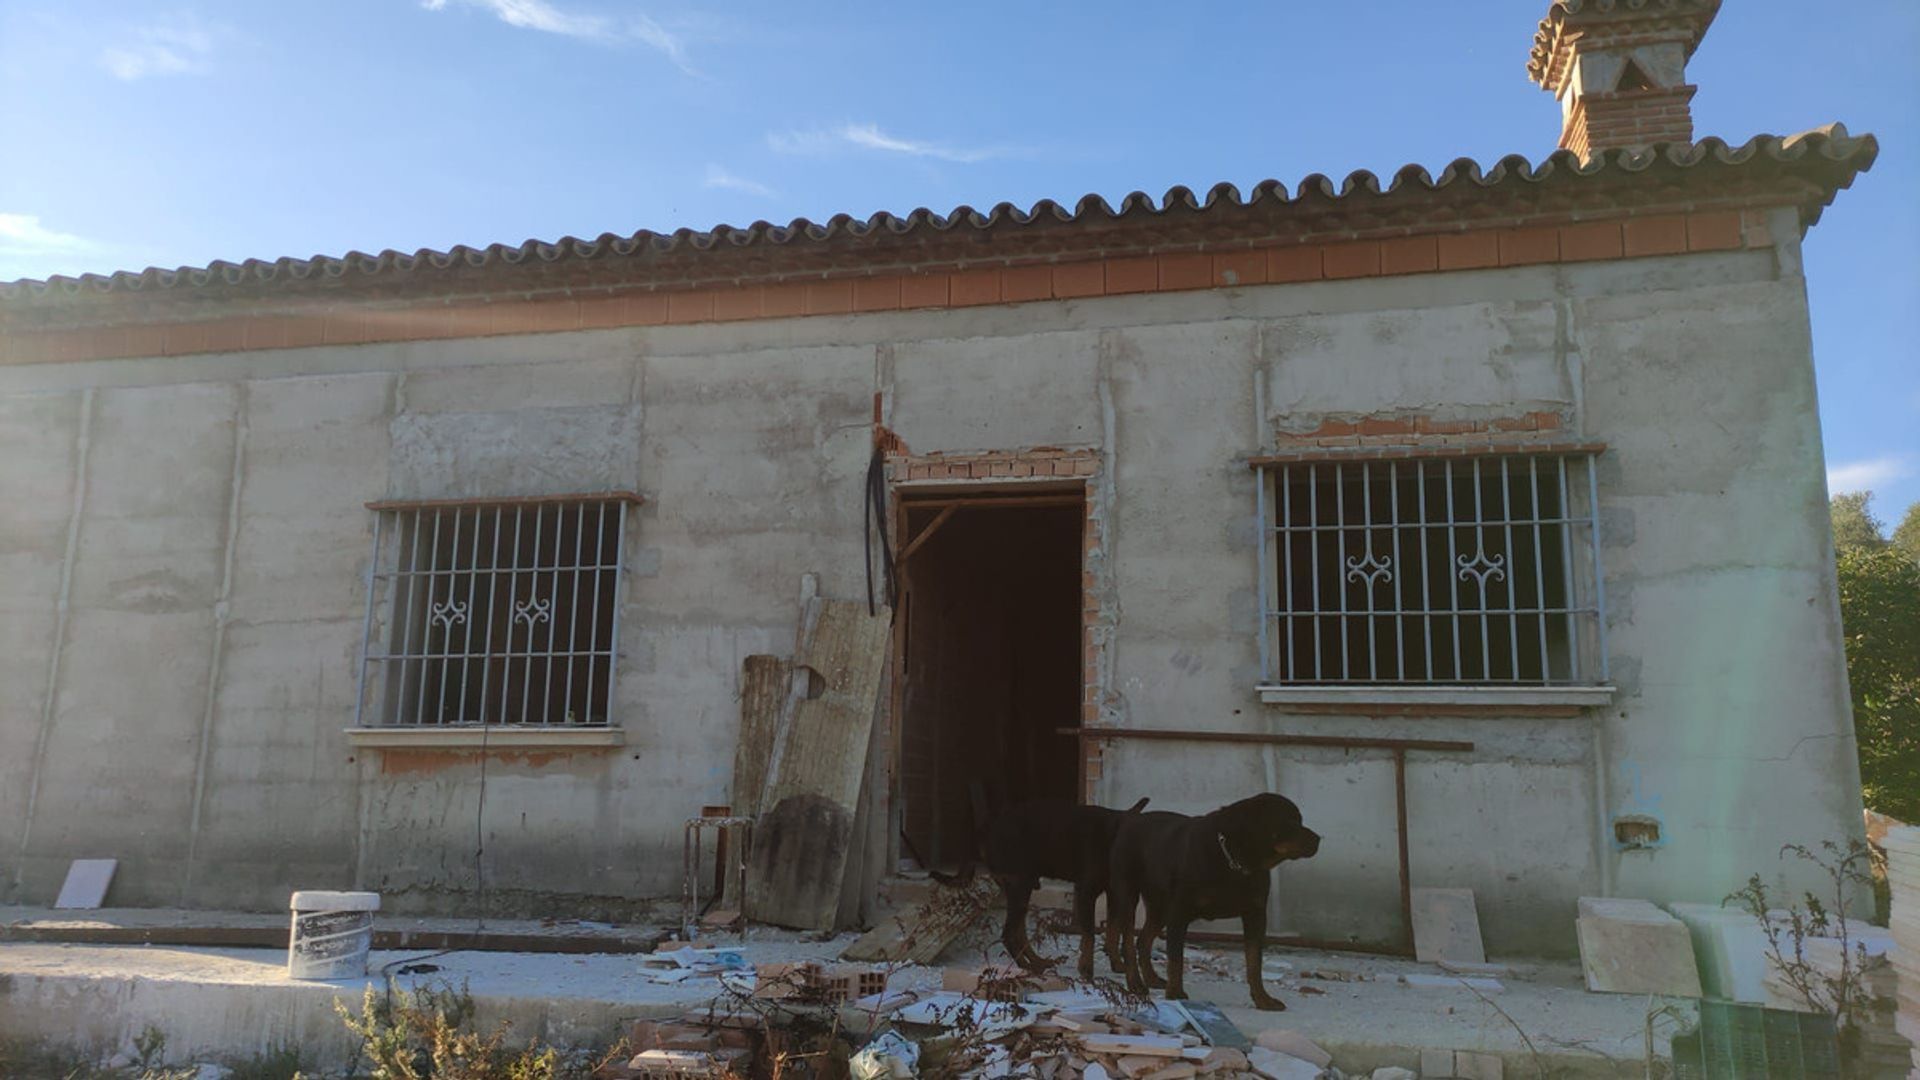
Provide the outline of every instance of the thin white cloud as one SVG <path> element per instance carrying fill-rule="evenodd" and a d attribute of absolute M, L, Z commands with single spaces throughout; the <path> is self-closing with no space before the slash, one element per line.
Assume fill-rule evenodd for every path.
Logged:
<path fill-rule="evenodd" d="M 898 137 L 884 132 L 874 123 L 848 123 L 830 130 L 774 132 L 767 134 L 767 144 L 776 152 L 788 154 L 822 154 L 845 148 L 852 148 L 964 164 L 970 164 L 1007 155 L 1007 149 L 996 147 L 964 148 L 928 141 Z"/>
<path fill-rule="evenodd" d="M 761 183 L 735 175 L 717 164 L 708 164 L 703 184 L 707 188 L 730 190 L 762 197 L 771 197 L 775 195 L 774 190 Z"/>
<path fill-rule="evenodd" d="M 117 40 L 101 49 L 98 58 L 99 64 L 115 77 L 124 81 L 133 81 L 153 76 L 203 73 L 208 70 L 215 45 L 215 32 L 191 20 L 133 28 L 117 36 Z"/>
<path fill-rule="evenodd" d="M 636 15 L 623 22 L 604 16 L 565 11 L 544 0 L 422 0 L 424 8 L 431 11 L 444 10 L 453 4 L 486 10 L 508 26 L 609 44 L 633 41 L 658 51 L 686 75 L 701 76 L 688 59 L 684 38 L 643 14 Z"/>
<path fill-rule="evenodd" d="M 1829 492 L 1834 493 L 1867 491 L 1896 480 L 1903 479 L 1912 472 L 1911 462 L 1903 456 L 1883 456 L 1834 465 L 1829 468 L 1827 476 Z"/>
<path fill-rule="evenodd" d="M 100 262 L 115 255 L 113 249 L 84 237 L 49 227 L 36 214 L 0 212 L 0 282 L 25 278 L 44 278 L 54 274 L 70 274 L 101 269 Z"/>
<path fill-rule="evenodd" d="M 669 31 L 653 20 L 644 15 L 637 15 L 629 25 L 629 33 L 636 40 L 660 52 L 685 74 L 697 77 L 701 75 L 692 65 L 687 56 L 683 38 Z"/>
<path fill-rule="evenodd" d="M 0 212 L 0 255 L 11 257 L 74 254 L 93 250 L 95 245 L 82 237 L 45 227 L 37 215 Z"/>
<path fill-rule="evenodd" d="M 515 27 L 568 36 L 593 39 L 611 36 L 611 23 L 604 18 L 566 13 L 543 0 L 458 0 L 463 4 L 488 10 L 502 22 Z M 444 10 L 451 0 L 424 0 L 423 6 L 432 11 Z"/>

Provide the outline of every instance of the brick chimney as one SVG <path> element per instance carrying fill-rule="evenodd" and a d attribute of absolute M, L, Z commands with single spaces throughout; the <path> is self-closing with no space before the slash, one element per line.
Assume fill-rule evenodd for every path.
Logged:
<path fill-rule="evenodd" d="M 1560 100 L 1564 122 L 1558 145 L 1585 160 L 1602 151 L 1617 148 L 1642 149 L 1661 143 L 1691 143 L 1693 136 L 1690 101 L 1697 88 L 1686 81 L 1685 66 L 1718 10 L 1720 0 L 1553 0 L 1537 31 L 1528 65 L 1529 78 Z"/>

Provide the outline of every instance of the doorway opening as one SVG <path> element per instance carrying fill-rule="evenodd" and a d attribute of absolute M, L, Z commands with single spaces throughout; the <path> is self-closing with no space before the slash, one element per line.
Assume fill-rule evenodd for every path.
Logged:
<path fill-rule="evenodd" d="M 1078 738 L 1062 730 L 1079 727 L 1083 695 L 1082 648 L 1084 488 L 1074 487 L 1010 495 L 981 487 L 901 496 L 898 519 L 902 528 L 902 627 L 898 642 L 899 798 L 902 853 L 928 868 L 951 869 L 969 860 L 978 849 L 977 825 L 990 813 L 1012 803 L 1041 798 L 1077 801 L 1080 787 Z"/>

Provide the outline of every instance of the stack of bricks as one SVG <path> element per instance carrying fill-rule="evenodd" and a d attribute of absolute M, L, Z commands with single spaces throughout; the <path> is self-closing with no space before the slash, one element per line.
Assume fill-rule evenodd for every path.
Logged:
<path fill-rule="evenodd" d="M 1039 447 L 1030 449 L 948 453 L 940 452 L 914 456 L 896 456 L 889 461 L 890 475 L 894 481 L 999 479 L 1006 478 L 1090 478 L 1098 471 L 1099 452 L 1089 449 L 1067 449 L 1055 447 Z"/>
<path fill-rule="evenodd" d="M 1689 85 L 1668 88 L 1631 90 L 1584 94 L 1575 100 L 1568 115 L 1560 146 L 1584 159 L 1600 151 L 1619 148 L 1642 149 L 1664 143 L 1691 144 L 1693 132 L 1689 103 L 1696 87 Z"/>
<path fill-rule="evenodd" d="M 763 999 L 804 1001 L 809 1003 L 842 1004 L 862 998 L 886 993 L 887 975 L 883 969 L 867 965 L 850 963 L 822 964 L 808 961 L 797 963 L 770 963 L 757 966 L 755 996 Z"/>
<path fill-rule="evenodd" d="M 1312 430 L 1276 432 L 1274 438 L 1280 444 L 1329 446 L 1414 445 L 1425 443 L 1453 444 L 1486 441 L 1495 437 L 1560 431 L 1564 418 L 1557 412 L 1533 411 L 1522 415 L 1474 419 L 1443 419 L 1422 415 L 1375 415 L 1324 419 Z"/>
<path fill-rule="evenodd" d="M 1381 415 L 1324 417 L 1315 428 L 1274 432 L 1275 453 L 1260 456 L 1259 462 L 1310 461 L 1317 457 L 1372 458 L 1463 457 L 1492 453 L 1584 453 L 1604 449 L 1600 444 L 1572 437 L 1561 413 L 1535 410 L 1526 414 L 1481 418 L 1439 418 L 1422 415 Z"/>

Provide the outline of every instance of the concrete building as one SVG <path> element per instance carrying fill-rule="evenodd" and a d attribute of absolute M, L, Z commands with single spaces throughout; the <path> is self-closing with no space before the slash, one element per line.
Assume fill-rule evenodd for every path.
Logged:
<path fill-rule="evenodd" d="M 1402 851 L 1412 884 L 1474 888 L 1491 950 L 1569 952 L 1579 895 L 1716 901 L 1754 872 L 1781 873 L 1780 845 L 1852 837 L 1861 829 L 1800 249 L 1806 231 L 1877 150 L 1838 126 L 1788 138 L 1693 142 L 1684 65 L 1714 15 L 1714 0 L 1620 7 L 1560 0 L 1543 20 L 1528 71 L 1565 106 L 1560 152 L 1444 168 L 1123 200 L 680 233 L 15 282 L 0 295 L 0 895 L 45 903 L 74 857 L 118 857 L 113 904 L 282 908 L 292 888 L 377 888 L 392 910 L 473 911 L 480 880 L 497 912 L 605 910 L 678 892 L 682 821 L 730 798 L 746 656 L 793 654 L 805 575 L 828 597 L 865 599 L 869 558 L 898 557 L 895 629 L 867 788 L 884 857 L 951 861 L 969 845 L 970 792 L 1050 794 L 1197 812 L 1263 789 L 1288 793 L 1326 840 L 1318 858 L 1281 869 L 1274 925 L 1323 940 L 1400 941 Z"/>

